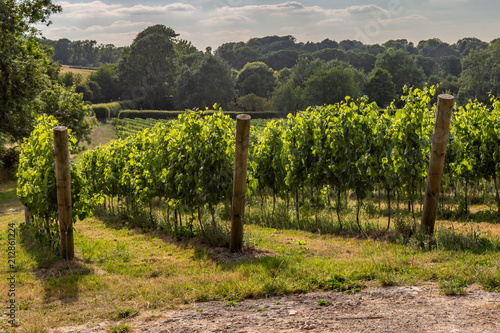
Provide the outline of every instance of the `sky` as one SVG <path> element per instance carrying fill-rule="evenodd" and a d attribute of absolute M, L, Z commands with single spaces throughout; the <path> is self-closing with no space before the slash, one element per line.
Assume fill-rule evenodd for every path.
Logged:
<path fill-rule="evenodd" d="M 231 0 L 160 1 L 156 0 L 137 1 L 133 0 L 97 0 L 93 1 L 79 0 L 56 1 L 63 8 L 62 12 L 51 16 L 52 25 L 41 27 L 43 35 L 50 39 L 67 38 L 71 40 L 91 39 L 100 43 L 126 47 L 140 31 L 154 24 L 162 24 L 173 29 L 180 34 L 179 38 L 191 41 L 200 51 L 209 46 L 214 50 L 223 43 L 245 41 L 255 37 L 292 35 L 300 42 L 318 42 L 327 38 L 338 41 L 349 39 L 358 40 L 366 44 L 380 44 L 391 39 L 406 39 L 415 43 L 425 39 L 438 38 L 445 42 L 454 43 L 463 37 L 475 37 L 488 42 L 500 36 L 500 0 L 299 0 L 295 1 Z"/>

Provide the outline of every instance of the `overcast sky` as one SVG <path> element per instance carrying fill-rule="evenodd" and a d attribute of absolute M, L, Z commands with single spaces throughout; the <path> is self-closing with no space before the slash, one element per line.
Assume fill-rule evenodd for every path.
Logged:
<path fill-rule="evenodd" d="M 154 24 L 163 24 L 180 34 L 180 38 L 190 40 L 200 51 L 209 45 L 214 49 L 226 42 L 246 41 L 251 38 L 272 35 L 293 35 L 300 41 L 320 41 L 326 38 L 334 40 L 355 39 L 367 44 L 382 43 L 390 39 L 408 39 L 416 44 L 421 40 L 437 37 L 446 42 L 453 43 L 464 37 L 475 37 L 488 42 L 500 36 L 500 0 L 309 0 L 290 1 L 238 0 L 205 0 L 185 1 L 149 0 L 145 1 L 125 0 L 99 0 L 93 1 L 77 0 L 53 1 L 63 6 L 63 12 L 52 16 L 53 24 L 42 29 L 43 35 L 50 39 L 67 38 L 71 40 L 92 39 L 100 43 L 110 43 L 120 46 L 130 45 L 136 34 L 145 28 Z"/>

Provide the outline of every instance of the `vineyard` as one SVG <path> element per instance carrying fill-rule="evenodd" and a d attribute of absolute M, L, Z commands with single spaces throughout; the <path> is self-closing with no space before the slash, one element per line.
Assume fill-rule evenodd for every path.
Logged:
<path fill-rule="evenodd" d="M 235 144 L 234 121 L 222 112 L 211 113 L 187 111 L 171 122 L 119 120 L 113 126 L 128 128 L 129 134 L 83 153 L 71 167 L 71 176 L 76 260 L 60 262 L 59 235 L 53 150 L 53 128 L 58 125 L 54 117 L 40 117 L 36 129 L 23 145 L 18 174 L 17 195 L 33 215 L 29 224 L 19 224 L 18 285 L 20 329 L 44 332 L 50 327 L 107 321 L 116 327 L 130 323 L 130 315 L 212 300 L 224 301 L 232 307 L 247 299 L 324 290 L 354 294 L 365 288 L 434 283 L 443 295 L 464 295 L 477 284 L 487 291 L 500 291 L 498 259 L 500 253 L 498 199 L 500 104 L 495 98 L 490 105 L 473 102 L 454 109 L 439 205 L 437 230 L 432 238 L 419 230 L 419 225 L 424 183 L 426 178 L 435 110 L 433 88 L 406 90 L 405 104 L 381 109 L 363 99 L 347 99 L 339 104 L 310 108 L 284 119 L 253 121 L 249 156 L 243 253 L 229 253 L 229 223 Z M 0 215 L 2 221 L 12 221 L 14 215 Z M 9 197 L 11 193 L 0 187 L 0 196 Z M 70 134 L 70 149 L 76 143 Z M 14 219 L 22 220 L 21 212 Z"/>
<path fill-rule="evenodd" d="M 342 232 L 345 228 L 360 231 L 375 227 L 361 218 L 365 202 L 378 194 L 379 211 L 387 217 L 387 230 L 391 225 L 391 217 L 396 216 L 396 226 L 401 226 L 403 219 L 410 234 L 416 231 L 418 211 L 421 204 L 428 166 L 434 116 L 432 102 L 436 90 L 431 89 L 408 89 L 403 97 L 404 107 L 397 109 L 394 105 L 381 109 L 363 99 L 353 100 L 348 97 L 342 103 L 309 109 L 290 116 L 286 120 L 254 121 L 254 125 L 249 156 L 248 205 L 247 223 L 255 223 L 273 227 L 295 228 L 330 233 Z M 86 217 L 97 206 L 114 214 L 121 212 L 133 220 L 141 215 L 141 226 L 181 235 L 205 235 L 204 239 L 214 245 L 226 242 L 227 232 L 213 238 L 213 230 L 225 231 L 231 192 L 234 154 L 234 122 L 221 111 L 206 116 L 203 111 L 187 111 L 174 121 L 136 120 L 124 119 L 113 122 L 120 139 L 86 152 L 78 165 L 72 167 L 75 216 Z M 500 211 L 498 175 L 500 168 L 500 102 L 492 98 L 492 107 L 473 101 L 454 111 L 442 191 L 440 213 L 458 217 L 468 215 L 471 189 L 476 193 L 481 187 L 484 199 L 494 197 Z M 56 221 L 55 185 L 52 180 L 50 130 L 56 123 L 52 118 L 43 118 L 35 133 L 23 146 L 19 177 L 18 194 L 24 204 L 40 220 L 39 233 L 52 234 L 49 226 Z M 402 217 L 400 203 L 408 203 L 408 213 Z M 446 205 L 445 198 L 456 197 L 460 193 L 454 204 Z M 385 199 L 385 207 L 381 209 L 381 194 Z M 272 208 L 266 210 L 268 200 L 272 200 Z"/>

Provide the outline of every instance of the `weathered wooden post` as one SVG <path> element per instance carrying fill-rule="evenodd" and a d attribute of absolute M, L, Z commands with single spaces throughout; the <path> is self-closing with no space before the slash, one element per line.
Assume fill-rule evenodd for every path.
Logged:
<path fill-rule="evenodd" d="M 55 166 L 57 190 L 57 196 L 59 215 L 61 249 L 62 259 L 67 260 L 72 260 L 74 257 L 74 244 L 73 233 L 72 212 L 71 189 L 70 167 L 68 135 L 67 127 L 63 126 L 58 126 L 53 129 L 54 135 Z"/>
<path fill-rule="evenodd" d="M 248 115 L 242 114 L 237 116 L 236 135 L 235 163 L 234 170 L 233 193 L 231 215 L 231 234 L 230 251 L 233 252 L 241 251 L 243 244 L 243 232 L 244 210 L 246 190 L 247 170 L 247 165 L 249 144 L 250 124 L 251 117 Z"/>
<path fill-rule="evenodd" d="M 431 150 L 428 177 L 425 189 L 424 201 L 421 224 L 427 234 L 433 234 L 434 230 L 440 189 L 445 158 L 446 148 L 449 137 L 449 131 L 454 101 L 454 97 L 447 94 L 438 95 L 437 109 L 435 119 L 435 125 Z"/>

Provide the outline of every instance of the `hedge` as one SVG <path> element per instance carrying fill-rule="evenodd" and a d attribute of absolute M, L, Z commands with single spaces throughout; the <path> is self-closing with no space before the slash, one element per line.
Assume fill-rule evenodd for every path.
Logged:
<path fill-rule="evenodd" d="M 95 104 L 92 106 L 95 116 L 99 119 L 112 118 L 116 118 L 123 109 L 128 109 L 137 107 L 137 102 L 132 100 L 124 100 L 126 101 L 121 101 L 106 103 Z"/>
<path fill-rule="evenodd" d="M 123 110 L 118 114 L 118 118 L 121 119 L 129 118 L 131 119 L 138 118 L 145 119 L 149 118 L 156 119 L 176 119 L 179 115 L 185 111 L 173 111 L 151 110 Z M 282 112 L 272 111 L 251 111 L 247 112 L 233 111 L 224 111 L 224 114 L 228 115 L 235 120 L 238 114 L 246 114 L 250 115 L 254 119 L 262 119 L 285 118 L 286 114 Z M 208 111 L 208 113 L 215 112 L 213 111 Z"/>

